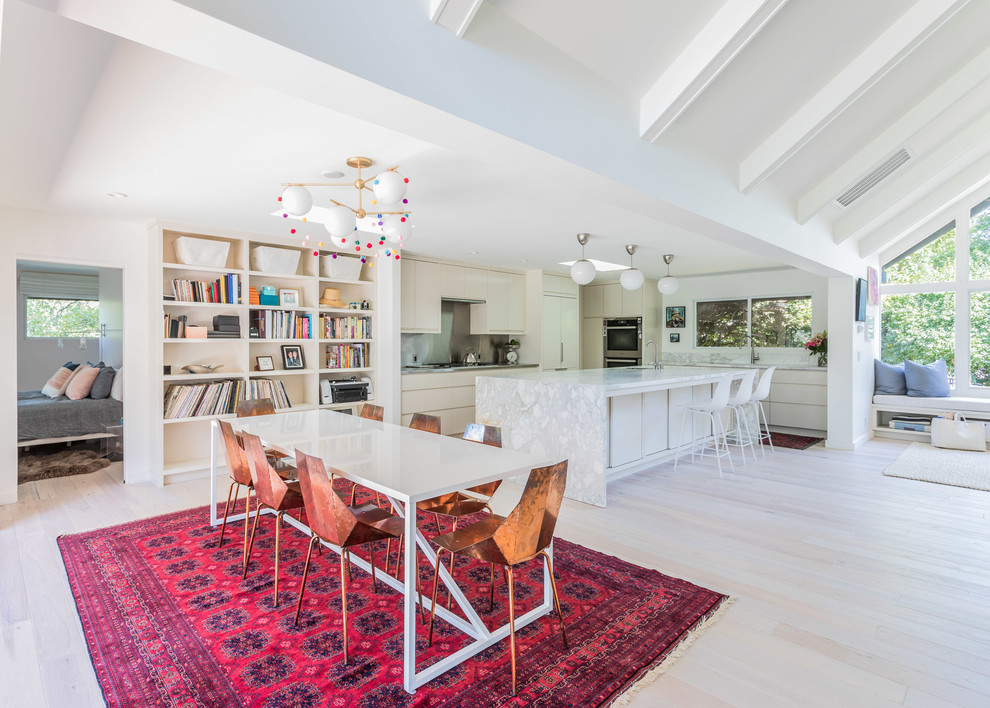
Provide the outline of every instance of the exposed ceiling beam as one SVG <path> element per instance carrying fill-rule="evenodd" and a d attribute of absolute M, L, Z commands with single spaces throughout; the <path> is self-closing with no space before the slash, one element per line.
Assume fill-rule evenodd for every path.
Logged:
<path fill-rule="evenodd" d="M 652 142 L 656 140 L 756 35 L 788 0 L 727 0 L 640 100 L 640 129 L 642 137 Z"/>
<path fill-rule="evenodd" d="M 838 243 L 850 238 L 859 238 L 891 219 L 971 165 L 982 156 L 990 154 L 990 111 L 982 111 L 976 118 L 961 126 L 954 124 L 948 138 L 943 138 L 941 131 L 931 138 L 938 146 L 923 151 L 924 155 L 912 164 L 910 168 L 887 179 L 854 207 L 841 216 L 834 224 L 834 239 Z"/>
<path fill-rule="evenodd" d="M 947 112 L 957 113 L 959 109 L 956 104 L 976 94 L 990 97 L 990 49 L 987 49 L 949 78 L 875 139 L 799 198 L 797 206 L 797 222 L 804 224 L 842 193 L 890 155 L 910 142 L 911 138 L 936 121 Z"/>
<path fill-rule="evenodd" d="M 859 256 L 866 258 L 879 251 L 891 243 L 910 234 L 958 202 L 985 188 L 990 182 L 990 155 L 984 155 L 937 188 L 908 205 L 893 218 L 859 242 Z"/>
<path fill-rule="evenodd" d="M 454 33 L 458 38 L 462 38 L 473 20 L 481 5 L 484 0 L 430 0 L 430 21 Z"/>
<path fill-rule="evenodd" d="M 747 194 L 764 181 L 808 142 L 926 39 L 970 0 L 919 0 L 915 4 L 770 135 L 767 139 L 742 161 L 740 168 L 740 190 Z"/>

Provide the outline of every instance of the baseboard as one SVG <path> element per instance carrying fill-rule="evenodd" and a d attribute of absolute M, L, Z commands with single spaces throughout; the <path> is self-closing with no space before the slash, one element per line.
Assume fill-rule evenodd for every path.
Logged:
<path fill-rule="evenodd" d="M 9 493 L 0 495 L 0 505 L 4 505 L 13 504 L 17 503 L 18 499 L 16 488 L 12 493 Z"/>

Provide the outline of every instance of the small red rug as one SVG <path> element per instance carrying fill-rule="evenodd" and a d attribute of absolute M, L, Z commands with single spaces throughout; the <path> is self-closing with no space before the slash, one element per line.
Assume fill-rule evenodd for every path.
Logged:
<path fill-rule="evenodd" d="M 771 439 L 774 446 L 783 448 L 803 450 L 823 441 L 824 438 L 790 434 L 771 431 Z"/>
<path fill-rule="evenodd" d="M 349 665 L 343 665 L 338 556 L 327 550 L 313 560 L 298 628 L 292 624 L 308 538 L 291 526 L 283 529 L 279 608 L 273 608 L 273 517 L 262 519 L 248 578 L 241 580 L 241 524 L 232 524 L 223 548 L 217 548 L 219 529 L 208 525 L 208 507 L 203 507 L 58 539 L 93 664 L 108 706 L 263 706 L 267 708 L 298 708 L 322 706 L 606 706 L 661 663 L 681 641 L 716 613 L 726 596 L 559 539 L 555 540 L 555 567 L 570 647 L 564 650 L 555 614 L 547 615 L 517 632 L 518 698 L 512 698 L 508 640 L 500 642 L 409 695 L 402 689 L 402 634 L 401 595 L 380 583 L 378 593 L 372 593 L 370 576 L 355 566 L 348 590 Z M 495 609 L 489 612 L 489 567 L 462 559 L 455 576 L 489 627 L 507 621 L 507 587 L 497 576 Z M 463 633 L 437 619 L 433 648 L 426 647 L 426 628 L 417 624 L 419 670 L 466 643 Z M 542 566 L 533 561 L 515 572 L 518 616 L 542 600 Z M 421 564 L 424 592 L 431 587 L 432 573 L 424 557 Z"/>

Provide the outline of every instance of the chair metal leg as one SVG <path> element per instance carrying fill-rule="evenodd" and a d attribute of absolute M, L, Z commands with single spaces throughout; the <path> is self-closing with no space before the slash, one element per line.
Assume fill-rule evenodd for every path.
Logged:
<path fill-rule="evenodd" d="M 437 535 L 441 535 L 443 533 L 442 532 L 439 520 L 439 514 L 435 513 L 434 512 L 435 523 L 437 531 Z"/>
<path fill-rule="evenodd" d="M 246 578 L 248 568 L 251 554 L 253 549 L 253 544 L 258 526 L 262 502 L 256 498 L 256 508 L 255 517 L 252 528 L 249 544 L 246 550 L 242 575 L 242 578 Z"/>
<path fill-rule="evenodd" d="M 495 564 L 491 562 L 490 575 L 490 611 L 494 610 L 494 572 Z"/>
<path fill-rule="evenodd" d="M 347 605 L 345 571 L 345 565 L 347 565 L 349 570 L 349 563 L 345 561 L 343 552 L 340 556 L 341 590 L 343 628 L 344 662 L 345 666 L 349 660 L 347 626 Z"/>
<path fill-rule="evenodd" d="M 238 493 L 240 486 L 238 482 L 232 481 L 229 487 L 227 500 L 226 500 L 221 531 L 218 543 L 218 548 L 222 547 L 223 539 L 231 501 L 231 496 L 234 492 L 236 486 Z M 235 493 L 234 498 L 234 507 L 236 508 L 237 495 Z"/>
<path fill-rule="evenodd" d="M 450 568 L 449 572 L 453 581 L 454 574 L 454 563 L 455 559 L 453 553 L 451 553 Z M 448 610 L 451 609 L 452 593 L 448 593 L 447 608 Z M 457 523 L 458 519 L 454 516 L 453 523 L 453 527 L 452 532 L 457 530 Z"/>
<path fill-rule="evenodd" d="M 539 552 L 544 558 L 548 569 L 551 582 L 553 597 L 557 612 L 564 645 L 564 649 L 568 649 L 568 645 L 561 607 L 555 581 L 554 573 L 552 563 L 546 551 Z"/>
<path fill-rule="evenodd" d="M 439 570 L 441 563 L 441 555 L 444 549 L 438 549 L 436 559 L 433 587 L 428 638 L 428 646 L 432 646 L 433 631 L 438 587 L 439 583 Z"/>
<path fill-rule="evenodd" d="M 374 542 L 368 543 L 370 563 L 371 567 L 371 571 L 373 590 L 374 593 L 377 593 L 377 584 L 375 568 L 374 557 Z"/>
<path fill-rule="evenodd" d="M 274 603 L 274 607 L 278 607 L 279 566 L 280 546 L 280 530 L 282 525 L 282 521 L 285 511 L 277 513 L 275 528 L 275 560 Z"/>
<path fill-rule="evenodd" d="M 509 566 L 508 571 L 509 601 L 510 644 L 512 677 L 512 694 L 515 698 L 517 694 L 516 679 L 516 665 L 515 642 L 514 619 L 514 598 L 513 569 Z"/>
<path fill-rule="evenodd" d="M 319 538 L 314 534 L 310 541 L 299 592 L 299 597 L 297 603 L 297 607 L 294 620 L 294 626 L 297 626 L 300 615 L 307 578 L 314 546 L 319 542 Z"/>
<path fill-rule="evenodd" d="M 246 492 L 244 528 L 244 537 L 242 553 L 242 562 L 245 567 L 247 566 L 248 548 L 248 533 L 250 514 L 251 491 L 252 487 L 247 485 Z"/>

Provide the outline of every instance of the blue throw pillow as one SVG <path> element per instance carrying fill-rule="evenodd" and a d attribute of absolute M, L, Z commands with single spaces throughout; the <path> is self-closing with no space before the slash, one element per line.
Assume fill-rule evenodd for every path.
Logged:
<path fill-rule="evenodd" d="M 900 395 L 904 395 L 908 393 L 905 377 L 905 368 L 904 363 L 894 365 L 885 363 L 876 358 L 875 363 L 875 394 Z"/>
<path fill-rule="evenodd" d="M 952 393 L 948 382 L 947 367 L 944 359 L 940 359 L 928 365 L 922 365 L 910 360 L 904 361 L 905 377 L 908 396 L 917 397 L 948 397 Z"/>

